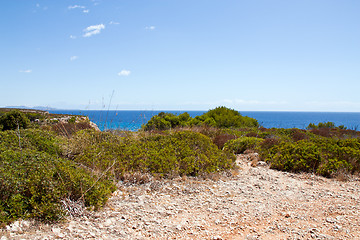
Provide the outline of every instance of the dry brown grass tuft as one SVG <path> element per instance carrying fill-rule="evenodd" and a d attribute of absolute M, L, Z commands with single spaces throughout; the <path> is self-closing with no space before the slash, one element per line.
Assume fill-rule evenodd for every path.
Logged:
<path fill-rule="evenodd" d="M 153 178 L 150 174 L 146 173 L 136 172 L 134 173 L 126 173 L 121 176 L 120 179 L 123 183 L 128 184 L 142 184 L 149 183 Z"/>
<path fill-rule="evenodd" d="M 83 121 L 84 122 L 72 123 L 65 123 L 61 122 L 53 125 L 51 126 L 51 130 L 62 136 L 69 137 L 76 132 L 82 130 L 88 129 L 92 129 L 92 127 L 89 122 Z"/>

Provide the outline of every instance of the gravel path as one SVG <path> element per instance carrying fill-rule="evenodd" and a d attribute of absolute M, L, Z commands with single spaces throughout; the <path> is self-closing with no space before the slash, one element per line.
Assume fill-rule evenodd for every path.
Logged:
<path fill-rule="evenodd" d="M 270 169 L 262 162 L 254 167 L 250 160 L 254 158 L 253 154 L 239 156 L 237 161 L 240 168 L 236 171 L 221 175 L 215 175 L 206 180 L 195 178 L 179 178 L 171 180 L 156 180 L 152 178 L 143 184 L 127 182 L 119 183 L 119 187 L 102 211 L 88 213 L 78 217 L 69 218 L 64 224 L 48 225 L 27 221 L 17 221 L 0 232 L 1 240 L 10 239 L 250 239 L 360 239 L 360 179 L 355 177 L 346 182 L 342 182 L 335 179 L 329 179 L 309 174 L 295 174 L 276 171 Z"/>

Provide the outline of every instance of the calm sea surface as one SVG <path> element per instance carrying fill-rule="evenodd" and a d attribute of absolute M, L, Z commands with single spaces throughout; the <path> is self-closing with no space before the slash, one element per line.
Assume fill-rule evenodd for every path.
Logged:
<path fill-rule="evenodd" d="M 248 116 L 257 119 L 260 124 L 261 125 L 266 128 L 296 128 L 305 129 L 310 123 L 329 122 L 333 122 L 337 125 L 343 125 L 350 129 L 355 129 L 360 130 L 360 113 L 318 112 L 281 112 L 259 111 L 241 111 L 240 113 L 244 116 Z M 89 117 L 91 121 L 97 124 L 101 130 L 110 129 L 124 129 L 134 131 L 140 129 L 142 124 L 146 124 L 151 117 L 161 112 L 162 111 L 114 111 L 100 110 L 96 111 L 88 110 L 51 110 L 50 113 L 72 114 L 77 115 L 85 115 Z M 202 114 L 207 111 L 187 111 L 193 118 L 194 117 Z M 164 111 L 176 114 L 181 114 L 185 111 Z"/>

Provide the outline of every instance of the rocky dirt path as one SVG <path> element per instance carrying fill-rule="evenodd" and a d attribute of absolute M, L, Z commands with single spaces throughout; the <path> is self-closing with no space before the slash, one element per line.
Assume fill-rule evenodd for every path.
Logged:
<path fill-rule="evenodd" d="M 127 182 L 119 183 L 119 187 L 103 210 L 78 217 L 69 218 L 67 222 L 54 225 L 37 224 L 29 221 L 17 221 L 0 232 L 1 240 L 10 239 L 250 239 L 360 239 L 360 179 L 354 177 L 345 183 L 334 179 L 328 179 L 308 174 L 295 174 L 276 171 L 270 169 L 262 162 L 256 167 L 251 166 L 251 155 L 243 155 L 238 157 L 239 170 L 219 176 L 213 176 L 211 180 L 204 180 L 197 178 L 181 178 L 170 180 L 161 180 L 149 179 L 143 184 Z"/>

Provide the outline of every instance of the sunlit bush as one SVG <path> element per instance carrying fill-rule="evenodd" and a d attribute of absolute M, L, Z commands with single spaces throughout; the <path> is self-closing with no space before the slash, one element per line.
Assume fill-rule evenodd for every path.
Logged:
<path fill-rule="evenodd" d="M 232 140 L 228 141 L 224 146 L 224 150 L 232 152 L 235 154 L 239 154 L 244 152 L 244 151 L 249 149 L 253 150 L 257 149 L 264 140 L 264 139 L 253 137 L 242 137 Z"/>
<path fill-rule="evenodd" d="M 64 215 L 60 202 L 62 199 L 83 200 L 86 206 L 93 206 L 96 208 L 103 205 L 115 187 L 108 180 L 98 179 L 89 172 L 77 166 L 69 160 L 60 159 L 46 153 L 33 150 L 5 150 L 0 153 L 0 222 L 4 223 L 18 219 L 35 218 L 44 221 L 56 221 Z"/>
<path fill-rule="evenodd" d="M 170 113 L 166 113 L 162 112 L 157 115 L 153 116 L 143 127 L 144 130 L 164 130 L 172 128 L 188 126 L 204 126 L 220 128 L 236 128 L 251 127 L 255 128 L 259 127 L 257 120 L 252 118 L 241 115 L 238 111 L 224 107 L 217 107 L 217 108 L 210 110 L 202 115 L 191 118 L 188 113 L 184 113 L 178 116 Z"/>
<path fill-rule="evenodd" d="M 13 130 L 23 128 L 27 128 L 30 123 L 29 119 L 26 116 L 26 115 L 18 110 L 13 110 L 11 111 L 6 113 L 0 117 L 0 123 L 2 130 Z"/>
<path fill-rule="evenodd" d="M 199 133 L 188 131 L 181 131 L 179 132 L 171 133 L 164 135 L 155 134 L 137 139 L 123 139 L 116 142 L 104 142 L 100 144 L 90 145 L 79 154 L 75 161 L 84 164 L 90 168 L 97 169 L 100 171 L 104 171 L 113 165 L 113 170 L 108 172 L 113 177 L 119 179 L 121 175 L 127 172 L 148 172 L 162 176 L 187 175 L 195 176 L 200 174 L 219 171 L 233 167 L 234 156 L 223 152 L 214 145 L 209 138 Z"/>

